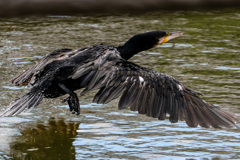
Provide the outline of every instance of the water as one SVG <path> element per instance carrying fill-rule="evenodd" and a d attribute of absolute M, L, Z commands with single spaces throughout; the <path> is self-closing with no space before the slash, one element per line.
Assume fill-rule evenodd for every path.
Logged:
<path fill-rule="evenodd" d="M 152 69 L 174 76 L 183 83 L 197 91 L 202 93 L 205 100 L 219 106 L 223 109 L 231 112 L 240 113 L 240 33 L 240 10 L 225 10 L 215 11 L 200 11 L 150 12 L 141 14 L 105 15 L 53 16 L 22 18 L 0 19 L 0 34 L 1 38 L 0 45 L 0 89 L 1 93 L 0 100 L 1 111 L 13 100 L 28 91 L 28 87 L 18 87 L 11 85 L 8 81 L 22 70 L 32 65 L 47 53 L 59 48 L 78 48 L 89 45 L 102 43 L 116 45 L 121 45 L 130 37 L 137 33 L 153 30 L 182 31 L 184 35 L 161 46 L 141 53 L 133 57 L 131 61 Z M 167 121 L 159 121 L 128 110 L 118 111 L 117 106 L 118 101 L 116 100 L 106 105 L 98 105 L 91 102 L 94 92 L 80 98 L 81 112 L 80 116 L 71 115 L 68 111 L 68 105 L 60 103 L 65 97 L 57 98 L 53 100 L 45 100 L 31 113 L 27 113 L 14 117 L 0 118 L 0 159 L 161 159 L 165 160 L 172 159 L 240 159 L 240 131 L 236 129 L 217 129 L 189 128 L 183 121 L 173 125 Z"/>

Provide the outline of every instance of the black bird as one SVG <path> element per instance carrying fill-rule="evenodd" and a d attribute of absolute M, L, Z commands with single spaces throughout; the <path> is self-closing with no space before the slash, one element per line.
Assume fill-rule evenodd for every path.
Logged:
<path fill-rule="evenodd" d="M 120 109 L 124 109 L 129 107 L 133 111 L 163 120 L 166 118 L 166 114 L 169 114 L 169 119 L 173 124 L 179 120 L 185 120 L 189 127 L 195 127 L 199 125 L 203 127 L 212 127 L 216 128 L 227 127 L 234 127 L 236 122 L 235 114 L 221 110 L 213 105 L 205 101 L 199 97 L 199 93 L 192 90 L 171 76 L 148 69 L 128 61 L 131 57 L 140 52 L 152 48 L 182 35 L 181 32 L 152 31 L 146 33 L 138 34 L 129 39 L 123 46 L 116 47 L 108 45 L 94 45 L 74 50 L 70 49 L 63 49 L 57 50 L 45 56 L 35 65 L 22 73 L 11 80 L 12 83 L 18 86 L 28 85 L 32 87 L 29 93 L 16 100 L 11 104 L 7 108 L 0 116 L 13 116 L 22 112 L 25 108 L 32 109 L 40 103 L 43 98 L 53 98 L 61 96 L 65 94 L 69 94 L 68 98 L 64 100 L 68 103 L 71 112 L 75 112 L 76 114 L 80 114 L 80 107 L 78 98 L 74 91 L 81 88 L 86 88 L 80 93 L 82 95 L 91 90 L 99 90 L 95 96 L 93 102 L 105 104 L 121 96 L 118 107 Z"/>

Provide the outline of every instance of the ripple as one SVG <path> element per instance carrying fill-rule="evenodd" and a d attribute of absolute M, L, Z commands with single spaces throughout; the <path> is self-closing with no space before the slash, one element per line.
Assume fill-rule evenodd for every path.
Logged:
<path fill-rule="evenodd" d="M 153 55 L 164 55 L 164 54 L 157 52 L 149 52 L 146 54 Z"/>
<path fill-rule="evenodd" d="M 239 71 L 240 69 L 240 68 L 235 68 L 223 66 L 219 66 L 214 69 L 225 70 L 235 70 Z"/>
<path fill-rule="evenodd" d="M 11 90 L 20 90 L 24 88 L 28 88 L 27 87 L 23 87 L 11 86 L 2 86 L 2 88 L 10 89 Z"/>

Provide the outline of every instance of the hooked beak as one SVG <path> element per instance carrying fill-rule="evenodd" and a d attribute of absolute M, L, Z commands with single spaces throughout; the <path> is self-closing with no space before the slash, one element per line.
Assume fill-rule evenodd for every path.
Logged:
<path fill-rule="evenodd" d="M 184 34 L 181 32 L 168 32 L 167 35 L 159 40 L 159 44 L 161 45 L 161 44 L 166 42 L 172 39 L 182 36 Z"/>

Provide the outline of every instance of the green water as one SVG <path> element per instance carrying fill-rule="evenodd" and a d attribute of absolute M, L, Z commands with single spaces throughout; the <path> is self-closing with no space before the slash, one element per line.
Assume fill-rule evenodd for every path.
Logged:
<path fill-rule="evenodd" d="M 151 12 L 139 14 L 104 15 L 53 16 L 22 18 L 0 19 L 0 102 L 1 110 L 16 98 L 27 92 L 29 88 L 12 86 L 8 81 L 17 74 L 32 65 L 47 53 L 59 48 L 78 48 L 93 44 L 102 43 L 116 45 L 121 45 L 130 37 L 135 34 L 152 30 L 182 31 L 184 35 L 161 46 L 141 53 L 133 57 L 131 61 L 146 67 L 171 75 L 186 85 L 203 94 L 204 99 L 228 111 L 240 113 L 240 11 L 231 9 L 213 11 L 199 11 Z M 49 100 L 45 100 L 31 113 L 27 113 L 14 117 L 0 118 L 0 159 L 107 159 L 215 159 L 240 159 L 240 131 L 236 129 L 217 129 L 189 128 L 183 121 L 176 124 L 147 117 L 128 110 L 118 111 L 117 107 L 118 99 L 107 105 L 98 105 L 90 102 L 95 94 L 91 93 L 80 98 L 81 108 L 81 116 L 70 115 L 67 104 L 60 103 L 65 97 Z"/>

